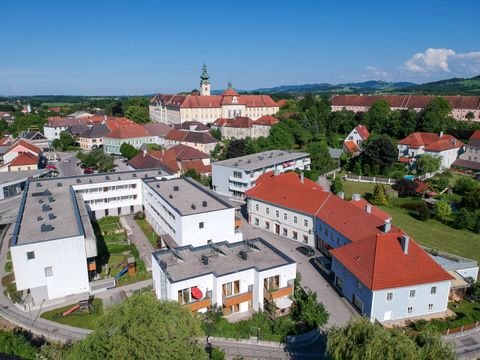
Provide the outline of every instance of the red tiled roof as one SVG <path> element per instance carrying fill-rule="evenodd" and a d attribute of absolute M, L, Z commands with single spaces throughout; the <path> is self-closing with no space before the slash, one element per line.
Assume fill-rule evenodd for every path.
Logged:
<path fill-rule="evenodd" d="M 358 125 L 354 128 L 363 140 L 367 140 L 370 134 L 368 129 L 366 126 L 362 125 Z"/>
<path fill-rule="evenodd" d="M 14 158 L 8 165 L 11 166 L 20 166 L 33 165 L 37 165 L 39 161 L 38 156 L 36 156 L 30 153 L 26 152 L 22 153 L 21 153 Z"/>
<path fill-rule="evenodd" d="M 425 147 L 425 151 L 439 152 L 448 150 L 461 148 L 464 144 L 451 135 L 443 135 L 440 139 L 426 146 Z"/>
<path fill-rule="evenodd" d="M 452 164 L 452 166 L 460 168 L 469 169 L 473 170 L 480 171 L 480 163 L 472 161 L 461 159 L 457 158 Z"/>
<path fill-rule="evenodd" d="M 256 186 L 246 192 L 247 197 L 259 199 L 273 204 L 277 204 L 286 208 L 293 209 L 307 214 L 314 215 L 320 206 L 328 197 L 330 193 L 323 191 L 322 187 L 309 179 L 305 178 L 303 184 L 298 174 L 293 172 L 286 173 L 275 176 L 273 172 L 267 172 L 259 177 L 256 182 Z"/>
<path fill-rule="evenodd" d="M 282 107 L 286 105 L 288 100 L 286 99 L 279 99 L 281 100 L 277 101 L 277 105 L 280 107 Z"/>
<path fill-rule="evenodd" d="M 231 119 L 225 118 L 219 118 L 215 120 L 212 124 L 212 125 L 219 126 L 219 127 L 223 126 L 228 123 Z"/>
<path fill-rule="evenodd" d="M 158 150 L 147 153 L 141 152 L 127 162 L 129 165 L 136 169 L 165 168 L 173 173 L 177 173 L 180 169 L 178 165 L 176 160 L 174 151 L 168 150 Z"/>
<path fill-rule="evenodd" d="M 254 124 L 255 125 L 271 126 L 278 123 L 279 121 L 278 119 L 272 116 L 268 115 L 264 115 L 255 121 Z"/>
<path fill-rule="evenodd" d="M 23 140 L 18 140 L 18 141 L 14 143 L 6 153 L 8 153 L 12 152 L 19 146 L 23 146 L 23 147 L 28 149 L 33 152 L 38 156 L 41 152 L 41 149 L 34 145 Z"/>
<path fill-rule="evenodd" d="M 366 211 L 367 204 L 368 205 L 370 205 L 371 209 L 371 214 L 372 214 L 383 221 L 387 221 L 387 220 L 392 218 L 389 214 L 381 210 L 377 207 L 369 203 L 369 202 L 362 198 L 358 200 L 351 199 L 350 203 L 363 210 Z"/>
<path fill-rule="evenodd" d="M 6 136 L 1 138 L 0 139 L 0 144 L 1 146 L 8 145 L 13 141 L 11 137 Z"/>
<path fill-rule="evenodd" d="M 127 118 L 123 117 L 107 117 L 106 121 L 105 119 L 103 120 L 107 126 L 111 131 L 115 129 L 120 126 L 127 126 L 131 124 L 135 124 L 134 122 Z"/>
<path fill-rule="evenodd" d="M 146 137 L 150 135 L 149 134 L 144 126 L 133 123 L 127 125 L 120 125 L 104 136 L 107 138 L 115 138 L 119 139 L 136 138 Z"/>
<path fill-rule="evenodd" d="M 159 95 L 154 96 L 151 100 L 151 102 L 158 102 L 168 107 L 183 108 L 220 108 L 222 104 L 231 104 L 233 99 L 233 95 L 213 95 L 209 96 L 193 95 Z M 248 107 L 278 107 L 278 105 L 269 95 L 237 95 L 237 104 L 243 104 Z"/>
<path fill-rule="evenodd" d="M 182 161 L 186 160 L 203 159 L 207 159 L 211 157 L 207 154 L 199 150 L 183 144 L 178 144 L 169 149 L 173 151 L 174 151 L 176 155 L 177 160 Z"/>
<path fill-rule="evenodd" d="M 222 96 L 236 96 L 240 95 L 233 89 L 231 88 L 227 89 L 222 93 Z"/>
<path fill-rule="evenodd" d="M 186 131 L 172 129 L 165 137 L 166 140 L 181 141 L 186 137 Z"/>
<path fill-rule="evenodd" d="M 202 161 L 200 160 L 186 160 L 180 162 L 183 171 L 186 172 L 193 169 L 194 170 L 198 173 L 202 175 L 207 175 L 211 174 L 212 170 L 212 166 L 210 165 L 204 165 Z"/>
<path fill-rule="evenodd" d="M 453 278 L 422 249 L 416 243 L 413 239 L 409 239 L 408 254 L 404 253 L 401 244 L 402 231 L 395 231 L 385 234 L 377 234 L 358 242 L 354 242 L 329 251 L 329 252 L 363 283 L 371 290 L 378 290 L 409 286 L 417 284 L 424 284 L 452 280 Z"/>
<path fill-rule="evenodd" d="M 414 132 L 398 142 L 398 144 L 404 145 L 408 145 L 409 147 L 413 147 L 417 148 L 419 147 L 428 145 L 438 140 L 439 139 L 439 135 L 434 133 L 420 132 Z"/>
<path fill-rule="evenodd" d="M 146 123 L 148 124 L 144 124 L 144 126 L 149 134 L 154 136 L 165 137 L 165 136 L 172 128 L 166 124 L 164 123 Z"/>
<path fill-rule="evenodd" d="M 470 136 L 469 140 L 480 140 L 480 130 L 475 130 L 473 134 Z"/>
<path fill-rule="evenodd" d="M 343 145 L 345 150 L 348 152 L 353 153 L 359 152 L 360 150 L 360 149 L 356 142 L 352 140 L 348 140 L 350 141 L 345 141 Z"/>
<path fill-rule="evenodd" d="M 398 161 L 402 163 L 409 163 L 413 162 L 414 158 L 412 158 L 400 157 Z"/>

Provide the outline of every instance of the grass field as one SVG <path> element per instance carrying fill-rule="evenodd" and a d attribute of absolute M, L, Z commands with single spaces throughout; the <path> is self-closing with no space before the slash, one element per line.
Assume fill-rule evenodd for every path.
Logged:
<path fill-rule="evenodd" d="M 353 194 L 357 193 L 363 196 L 367 193 L 373 193 L 373 191 L 375 184 L 371 183 L 362 183 L 358 182 L 344 181 L 343 184 L 346 199 L 350 199 L 352 195 Z M 385 187 L 389 187 L 389 185 L 384 185 Z"/>
<path fill-rule="evenodd" d="M 95 329 L 96 321 L 104 314 L 103 307 L 103 303 L 101 299 L 94 299 L 92 302 L 93 307 L 93 311 L 89 313 L 82 313 L 78 311 L 78 310 L 64 317 L 61 315 L 66 311 L 73 307 L 75 304 L 70 305 L 60 308 L 49 311 L 42 314 L 41 315 L 42 318 L 53 321 L 63 324 L 87 329 Z"/>

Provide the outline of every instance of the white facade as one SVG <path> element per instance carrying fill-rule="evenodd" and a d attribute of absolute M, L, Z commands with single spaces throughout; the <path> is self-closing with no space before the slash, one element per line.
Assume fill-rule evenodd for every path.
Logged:
<path fill-rule="evenodd" d="M 434 157 L 440 158 L 441 162 L 440 167 L 446 169 L 450 168 L 453 163 L 459 156 L 460 150 L 463 148 L 453 148 L 455 149 L 450 149 L 442 151 L 425 151 L 425 154 L 428 154 Z"/>
<path fill-rule="evenodd" d="M 60 133 L 64 131 L 66 131 L 70 128 L 67 126 L 51 126 L 45 125 L 44 128 L 44 134 L 45 136 L 48 140 L 50 142 L 56 139 L 60 139 Z"/>

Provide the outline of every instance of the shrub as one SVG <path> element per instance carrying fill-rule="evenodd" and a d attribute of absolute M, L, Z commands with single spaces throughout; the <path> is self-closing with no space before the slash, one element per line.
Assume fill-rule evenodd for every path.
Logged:
<path fill-rule="evenodd" d="M 141 220 L 145 219 L 145 215 L 144 212 L 140 211 L 136 213 L 135 212 L 134 219 L 137 220 Z"/>
<path fill-rule="evenodd" d="M 337 176 L 333 181 L 331 185 L 331 189 L 332 193 L 337 194 L 343 191 L 343 183 L 340 177 Z"/>
<path fill-rule="evenodd" d="M 442 201 L 437 201 L 435 204 L 434 211 L 436 218 L 442 222 L 447 222 L 447 221 L 450 216 L 452 211 L 450 205 L 447 201 L 441 200 Z"/>
<path fill-rule="evenodd" d="M 384 205 L 387 203 L 387 199 L 385 195 L 385 193 L 384 186 L 381 184 L 376 184 L 373 191 L 373 195 L 371 200 L 372 204 L 377 205 Z"/>
<path fill-rule="evenodd" d="M 409 197 L 414 196 L 416 195 L 416 191 L 417 185 L 414 181 L 404 179 L 400 179 L 402 180 L 397 181 L 395 185 L 393 185 L 393 189 L 397 191 L 400 197 Z"/>

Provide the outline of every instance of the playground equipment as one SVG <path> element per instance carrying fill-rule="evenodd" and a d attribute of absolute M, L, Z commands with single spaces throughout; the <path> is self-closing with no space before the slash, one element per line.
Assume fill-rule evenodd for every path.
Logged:
<path fill-rule="evenodd" d="M 129 276 L 134 276 L 136 273 L 136 265 L 135 258 L 133 257 L 131 257 L 127 259 L 128 267 L 128 272 Z"/>
<path fill-rule="evenodd" d="M 128 266 L 123 269 L 115 276 L 115 280 L 117 280 L 122 276 L 128 271 Z"/>
<path fill-rule="evenodd" d="M 68 310 L 62 313 L 63 317 L 67 316 L 78 310 L 82 312 L 90 312 L 94 311 L 92 303 L 93 299 L 93 296 L 90 296 L 88 299 L 82 300 L 77 304 Z"/>
<path fill-rule="evenodd" d="M 63 318 L 64 317 L 67 316 L 80 308 L 80 305 L 76 304 L 78 305 L 74 305 L 73 307 L 66 311 L 62 313 Z"/>

